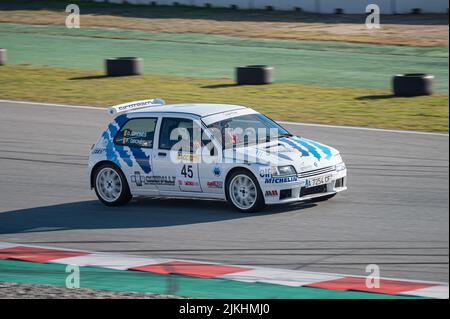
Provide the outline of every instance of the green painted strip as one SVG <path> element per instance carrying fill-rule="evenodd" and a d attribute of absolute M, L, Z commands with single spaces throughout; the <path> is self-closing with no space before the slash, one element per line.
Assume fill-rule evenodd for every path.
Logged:
<path fill-rule="evenodd" d="M 424 57 L 429 57 L 449 59 L 449 49 L 442 47 L 422 47 L 391 45 L 383 45 L 329 41 L 303 41 L 264 39 L 252 39 L 229 36 L 194 33 L 160 33 L 135 30 L 92 27 L 83 27 L 79 29 L 69 29 L 64 26 L 28 25 L 9 23 L 0 23 L 0 31 L 27 33 L 38 33 L 42 34 L 100 38 L 111 39 L 125 39 L 172 42 L 215 45 L 226 45 L 246 47 L 282 48 L 286 49 L 301 50 L 345 52 L 352 53 L 394 55 Z"/>
<path fill-rule="evenodd" d="M 0 24 L 0 44 L 8 50 L 8 62 L 13 64 L 26 63 L 92 70 L 103 70 L 103 58 L 121 56 L 138 56 L 144 58 L 144 69 L 146 73 L 213 78 L 234 78 L 234 67 L 247 64 L 268 64 L 275 67 L 275 81 L 332 86 L 389 89 L 391 84 L 391 78 L 394 74 L 426 72 L 436 76 L 435 90 L 439 92 L 449 92 L 448 50 L 444 48 L 421 48 L 394 46 L 381 46 L 332 42 L 265 40 L 250 40 L 231 37 L 200 34 L 184 34 L 150 33 L 113 29 L 93 29 L 85 28 L 68 30 L 58 27 L 37 27 Z"/>
<path fill-rule="evenodd" d="M 200 298 L 223 298 L 227 299 L 242 298 L 254 299 L 252 298 L 273 299 L 278 298 L 289 299 L 385 299 L 410 298 L 405 296 L 395 296 L 371 293 L 347 291 L 336 291 L 305 287 L 292 287 L 261 283 L 248 283 L 219 279 L 206 279 L 175 275 L 163 275 L 131 271 L 124 271 L 91 267 L 80 267 L 80 287 L 104 290 L 119 291 L 148 292 Z M 0 281 L 8 281 L 12 282 L 64 286 L 67 274 L 65 271 L 66 265 L 46 263 L 37 263 L 9 260 L 0 260 Z"/>

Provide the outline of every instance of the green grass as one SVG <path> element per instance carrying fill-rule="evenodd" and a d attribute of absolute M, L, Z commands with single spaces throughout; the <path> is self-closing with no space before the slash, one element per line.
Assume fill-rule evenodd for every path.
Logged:
<path fill-rule="evenodd" d="M 8 50 L 8 62 L 15 64 L 22 63 L 88 70 L 103 70 L 103 58 L 119 56 L 138 56 L 144 59 L 145 72 L 151 74 L 186 76 L 209 78 L 233 78 L 235 66 L 250 64 L 267 64 L 273 66 L 275 81 L 279 83 L 299 83 L 335 87 L 367 88 L 389 90 L 392 75 L 399 73 L 409 73 L 426 72 L 435 75 L 435 91 L 448 93 L 448 48 L 421 48 L 394 46 L 382 46 L 329 42 L 302 42 L 275 40 L 247 40 L 240 38 L 199 34 L 152 34 L 136 31 L 131 31 L 81 28 L 80 30 L 66 30 L 59 27 L 38 28 L 30 26 L 24 27 L 0 24 L 0 44 Z"/>
<path fill-rule="evenodd" d="M 440 132 L 448 132 L 448 95 L 438 94 L 431 96 L 408 98 L 393 98 L 388 91 L 351 88 L 327 87 L 289 83 L 282 83 L 260 86 L 235 86 L 230 79 L 212 79 L 166 75 L 150 75 L 112 78 L 102 77 L 102 72 L 59 68 L 18 65 L 0 66 L 0 98 L 10 99 L 101 106 L 108 106 L 134 100 L 156 97 L 164 98 L 168 103 L 187 102 L 211 102 L 240 104 L 250 106 L 277 120 L 297 121 L 317 123 Z"/>

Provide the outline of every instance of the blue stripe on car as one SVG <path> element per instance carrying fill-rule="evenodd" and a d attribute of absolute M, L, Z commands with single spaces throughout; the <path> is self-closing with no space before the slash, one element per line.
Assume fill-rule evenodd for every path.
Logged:
<path fill-rule="evenodd" d="M 289 145 L 300 152 L 302 156 L 309 156 L 310 154 L 296 143 L 295 143 L 288 138 L 283 138 L 279 140 Z"/>
<path fill-rule="evenodd" d="M 119 158 L 123 160 L 128 166 L 132 167 L 132 162 L 123 146 L 115 145 L 113 140 L 118 131 L 118 127 L 124 124 L 127 119 L 126 115 L 121 115 L 116 118 L 114 122 L 111 122 L 108 126 L 107 130 L 102 134 L 102 138 L 107 140 L 106 151 L 106 158 L 114 163 L 120 167 L 121 167 L 121 162 L 120 164 Z"/>
<path fill-rule="evenodd" d="M 304 139 L 304 140 L 320 149 L 326 156 L 327 161 L 328 160 L 332 157 L 332 153 L 330 148 L 322 144 L 308 139 Z"/>
<path fill-rule="evenodd" d="M 126 114 L 122 114 L 122 115 L 117 116 L 114 120 L 119 128 L 122 127 L 123 123 L 124 125 L 125 123 L 128 119 L 127 115 Z"/>
<path fill-rule="evenodd" d="M 284 154 L 279 153 L 276 155 L 282 159 L 288 160 L 291 161 L 293 160 L 288 156 Z"/>
<path fill-rule="evenodd" d="M 126 147 L 130 149 L 132 156 L 134 156 L 134 161 L 140 166 L 143 171 L 147 174 L 151 172 L 150 156 L 146 155 L 144 151 L 136 147 L 128 147 L 117 145 L 112 142 L 115 148 L 118 152 L 122 160 L 126 162 L 129 167 L 132 167 L 133 163 L 133 160 L 129 154 L 126 150 Z M 113 139 L 117 133 L 118 129 L 122 127 L 128 119 L 127 115 L 123 114 L 116 117 L 114 121 L 118 126 L 112 125 L 110 127 L 111 134 Z"/>
<path fill-rule="evenodd" d="M 134 147 L 130 148 L 130 149 L 137 162 L 143 171 L 147 174 L 151 172 L 150 157 L 151 156 L 146 155 L 141 149 Z"/>
<path fill-rule="evenodd" d="M 127 151 L 124 146 L 118 145 L 115 144 L 113 140 L 118 131 L 118 127 L 112 123 L 109 126 L 109 130 L 111 138 L 110 137 L 109 143 L 113 149 L 113 150 L 117 152 L 120 158 L 121 159 L 131 168 L 133 163 Z M 120 121 L 119 123 L 117 120 L 116 118 L 116 122 L 119 126 Z M 122 125 L 124 122 L 123 120 Z"/>
<path fill-rule="evenodd" d="M 295 137 L 295 136 L 291 138 L 296 142 L 308 149 L 308 150 L 319 162 L 322 157 L 317 151 L 316 149 L 313 145 L 309 144 L 302 139 L 303 138 Z"/>
<path fill-rule="evenodd" d="M 114 163 L 120 167 L 121 167 L 121 165 L 114 150 L 114 146 L 112 142 L 111 141 L 110 133 L 109 129 L 108 129 L 104 131 L 102 135 L 102 140 L 104 140 L 108 141 L 108 142 L 105 148 L 106 150 L 106 158 Z"/>

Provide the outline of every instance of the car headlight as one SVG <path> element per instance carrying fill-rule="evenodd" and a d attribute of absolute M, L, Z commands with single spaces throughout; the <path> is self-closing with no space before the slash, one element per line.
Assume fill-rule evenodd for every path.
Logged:
<path fill-rule="evenodd" d="M 281 176 L 290 175 L 296 175 L 296 171 L 294 167 L 290 165 L 286 165 L 288 166 L 278 166 L 274 171 L 273 175 Z"/>
<path fill-rule="evenodd" d="M 340 163 L 335 166 L 336 168 L 336 170 L 337 172 L 342 171 L 346 169 L 346 166 L 344 162 L 342 162 Z"/>

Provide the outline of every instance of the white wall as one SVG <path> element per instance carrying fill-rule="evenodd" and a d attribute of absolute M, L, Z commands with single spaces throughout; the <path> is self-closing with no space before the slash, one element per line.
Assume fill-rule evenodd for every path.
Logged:
<path fill-rule="evenodd" d="M 447 0 L 321 0 L 321 13 L 333 13 L 335 8 L 343 8 L 345 12 L 351 14 L 364 12 L 366 6 L 371 3 L 379 5 L 382 13 L 389 14 L 400 13 L 405 14 L 410 13 L 415 8 L 420 8 L 425 13 L 446 13 L 449 6 Z"/>
<path fill-rule="evenodd" d="M 343 9 L 344 13 L 351 14 L 361 14 L 365 13 L 366 5 L 373 4 L 377 4 L 380 8 L 381 13 L 388 14 L 392 14 L 392 2 L 396 0 L 333 0 L 329 0 L 323 1 L 320 1 L 320 13 L 334 13 L 337 8 Z"/>
<path fill-rule="evenodd" d="M 247 9 L 251 8 L 251 5 L 252 1 L 250 0 L 195 0 L 195 5 L 200 6 L 205 6 L 206 3 L 210 3 L 213 7 L 217 7 L 230 8 L 232 4 L 233 5 L 237 5 L 239 9 Z"/>
<path fill-rule="evenodd" d="M 409 13 L 414 8 L 421 8 L 424 12 L 429 13 L 446 13 L 449 7 L 448 1 L 434 0 L 423 1 L 421 0 L 396 0 L 396 9 L 397 13 Z"/>
<path fill-rule="evenodd" d="M 264 9 L 268 6 L 272 6 L 276 10 L 293 10 L 300 7 L 303 11 L 309 12 L 326 13 L 334 13 L 337 8 L 343 9 L 346 14 L 364 14 L 367 4 L 376 4 L 380 6 L 381 13 L 387 14 L 400 13 L 411 13 L 412 9 L 419 8 L 425 13 L 447 13 L 449 7 L 448 0 L 108 0 L 109 2 L 120 3 L 126 2 L 137 4 L 149 4 L 153 1 L 161 5 L 171 5 L 175 2 L 185 5 L 205 6 L 206 3 L 210 3 L 214 7 L 225 7 L 229 8 L 233 4 L 238 6 L 241 9 Z M 93 0 L 99 2 L 105 2 L 105 0 Z"/>

